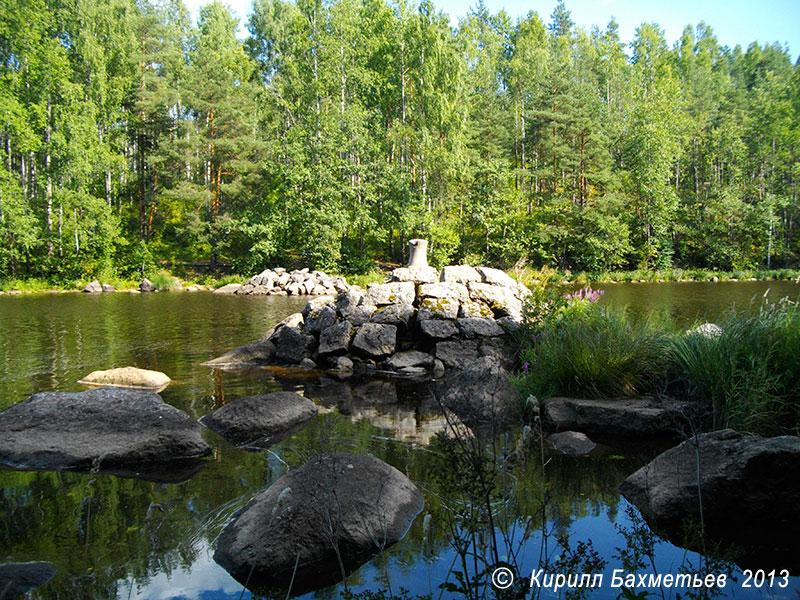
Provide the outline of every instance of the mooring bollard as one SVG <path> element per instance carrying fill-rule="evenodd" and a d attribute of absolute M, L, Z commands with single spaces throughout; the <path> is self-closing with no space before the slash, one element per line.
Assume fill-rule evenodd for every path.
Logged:
<path fill-rule="evenodd" d="M 410 267 L 428 267 L 427 255 L 428 241 L 423 239 L 413 239 L 409 241 L 409 258 L 407 266 Z"/>

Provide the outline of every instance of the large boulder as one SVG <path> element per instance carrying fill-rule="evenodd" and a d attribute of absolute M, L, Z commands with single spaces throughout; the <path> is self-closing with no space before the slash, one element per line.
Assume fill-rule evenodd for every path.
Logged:
<path fill-rule="evenodd" d="M 255 497 L 237 513 L 218 538 L 214 559 L 238 580 L 252 588 L 265 589 L 285 586 L 293 580 L 292 595 L 327 586 L 341 578 L 341 567 L 349 572 L 402 538 L 424 506 L 423 495 L 408 478 L 393 467 L 371 456 L 347 454 L 326 454 L 313 459 L 301 467 L 288 472 Z"/>
<path fill-rule="evenodd" d="M 142 292 L 155 292 L 156 290 L 155 286 L 148 278 L 143 278 L 139 286 L 139 290 Z"/>
<path fill-rule="evenodd" d="M 694 415 L 696 408 L 692 403 L 673 400 L 668 398 L 659 399 L 650 397 L 636 398 L 601 399 L 575 399 L 558 397 L 544 401 L 543 421 L 546 428 L 550 430 L 571 430 L 608 437 L 645 438 L 660 437 L 675 437 L 684 429 Z"/>
<path fill-rule="evenodd" d="M 458 369 L 463 369 L 470 363 L 479 357 L 478 350 L 478 344 L 476 340 L 454 340 L 450 341 L 440 341 L 435 344 L 435 357 L 443 363 L 447 368 Z"/>
<path fill-rule="evenodd" d="M 410 350 L 397 353 L 391 356 L 386 362 L 386 366 L 391 369 L 397 371 L 401 371 L 411 369 L 420 369 L 424 370 L 433 369 L 434 357 L 427 353 L 416 350 Z"/>
<path fill-rule="evenodd" d="M 134 367 L 122 367 L 105 370 L 92 371 L 77 383 L 96 386 L 111 386 L 152 390 L 162 390 L 172 381 L 167 375 L 158 371 L 142 369 Z"/>
<path fill-rule="evenodd" d="M 449 339 L 455 337 L 458 333 L 458 329 L 455 323 L 449 320 L 435 319 L 427 319 L 418 322 L 419 328 L 423 334 L 432 340 L 436 341 Z"/>
<path fill-rule="evenodd" d="M 274 344 L 270 340 L 263 339 L 235 348 L 220 356 L 203 363 L 204 366 L 219 367 L 229 367 L 241 365 L 256 364 L 269 364 L 274 360 L 276 349 Z"/>
<path fill-rule="evenodd" d="M 494 319 L 488 318 L 462 318 L 457 321 L 458 327 L 463 337 L 468 339 L 490 337 L 495 337 L 505 334 L 504 329 L 498 325 Z"/>
<path fill-rule="evenodd" d="M 235 445 L 243 446 L 268 447 L 298 430 L 317 414 L 318 410 L 313 402 L 294 392 L 275 392 L 268 394 L 241 398 L 227 404 L 200 419 L 202 424 L 221 435 Z"/>
<path fill-rule="evenodd" d="M 397 331 L 397 327 L 393 325 L 374 323 L 365 323 L 359 327 L 352 342 L 352 346 L 363 354 L 371 358 L 380 358 L 392 354 L 395 350 Z"/>
<path fill-rule="evenodd" d="M 484 267 L 477 267 L 476 270 L 480 273 L 481 278 L 484 283 L 516 289 L 518 285 L 516 281 L 503 271 L 499 269 Z"/>
<path fill-rule="evenodd" d="M 466 286 L 460 283 L 452 282 L 440 282 L 438 283 L 424 284 L 419 287 L 419 296 L 426 298 L 446 298 L 455 300 L 460 303 L 469 301 L 469 291 Z"/>
<path fill-rule="evenodd" d="M 135 468 L 142 465 L 202 457 L 210 453 L 210 447 L 203 441 L 199 424 L 183 412 L 165 403 L 157 393 L 121 388 L 100 388 L 81 392 L 41 392 L 0 412 L 0 463 L 26 469 L 98 469 Z"/>
<path fill-rule="evenodd" d="M 800 446 L 800 437 L 792 436 L 765 438 L 746 435 L 732 430 L 723 430 L 699 435 L 665 452 L 627 478 L 620 487 L 620 492 L 639 508 L 648 523 L 677 543 L 684 544 L 683 538 L 688 522 L 698 526 L 702 521 L 706 535 L 711 541 L 727 547 L 741 565 L 754 568 L 787 569 L 796 574 L 800 569 L 800 555 L 797 551 L 797 541 L 800 537 Z"/>
<path fill-rule="evenodd" d="M 452 373 L 441 385 L 439 392 L 443 405 L 457 415 L 463 423 L 474 430 L 494 434 L 504 430 L 512 423 L 516 408 L 520 402 L 519 394 L 505 370 L 497 361 L 490 357 L 482 357 L 468 362 L 460 369 Z M 447 343 L 443 342 L 437 345 L 437 358 L 441 358 L 438 352 L 438 345 Z"/>
<path fill-rule="evenodd" d="M 381 307 L 374 311 L 370 318 L 370 322 L 389 324 L 408 329 L 415 314 L 414 305 L 403 303 L 398 303 Z"/>
<path fill-rule="evenodd" d="M 521 320 L 522 312 L 522 302 L 516 293 L 514 289 L 507 287 L 485 283 L 469 283 L 470 296 L 472 300 L 484 303 L 490 306 L 496 316 L 511 316 L 517 320 Z"/>
<path fill-rule="evenodd" d="M 0 564 L 0 599 L 7 600 L 23 596 L 29 591 L 46 583 L 52 578 L 56 571 L 54 564 L 47 562 L 27 562 L 23 563 L 10 563 Z"/>
<path fill-rule="evenodd" d="M 420 322 L 429 319 L 455 319 L 459 311 L 459 301 L 453 298 L 437 298 L 427 297 L 420 300 L 417 318 Z"/>

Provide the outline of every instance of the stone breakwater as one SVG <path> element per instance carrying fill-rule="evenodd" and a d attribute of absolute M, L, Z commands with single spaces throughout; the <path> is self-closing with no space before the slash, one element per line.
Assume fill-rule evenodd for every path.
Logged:
<path fill-rule="evenodd" d="M 501 270 L 461 265 L 446 267 L 440 272 L 430 266 L 397 268 L 386 283 L 369 285 L 367 289 L 352 285 L 335 295 L 324 295 L 309 301 L 302 312 L 291 315 L 257 341 L 236 349 L 205 364 L 212 366 L 234 366 L 247 363 L 273 364 L 328 369 L 339 373 L 384 371 L 403 376 L 441 375 L 448 368 L 462 368 L 464 364 L 486 355 L 508 365 L 514 358 L 513 340 L 510 333 L 522 320 L 524 298 L 530 291 Z"/>
<path fill-rule="evenodd" d="M 258 295 L 329 295 L 347 291 L 349 287 L 344 277 L 338 276 L 334 277 L 317 270 L 311 271 L 307 268 L 289 271 L 282 268 L 265 270 L 251 278 L 245 284 L 228 284 L 214 291 L 215 294 Z"/>

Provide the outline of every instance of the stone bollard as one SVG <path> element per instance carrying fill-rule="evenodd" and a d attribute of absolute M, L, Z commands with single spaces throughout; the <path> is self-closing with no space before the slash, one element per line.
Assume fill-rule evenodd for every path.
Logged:
<path fill-rule="evenodd" d="M 409 241 L 409 259 L 407 265 L 409 267 L 428 267 L 427 255 L 428 241 L 423 239 L 413 239 Z"/>

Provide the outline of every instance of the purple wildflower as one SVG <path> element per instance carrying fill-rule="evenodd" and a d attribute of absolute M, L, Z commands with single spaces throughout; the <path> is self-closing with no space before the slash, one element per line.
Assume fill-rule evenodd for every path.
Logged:
<path fill-rule="evenodd" d="M 529 363 L 527 360 L 523 365 L 523 368 L 526 376 L 527 375 L 529 374 Z"/>

